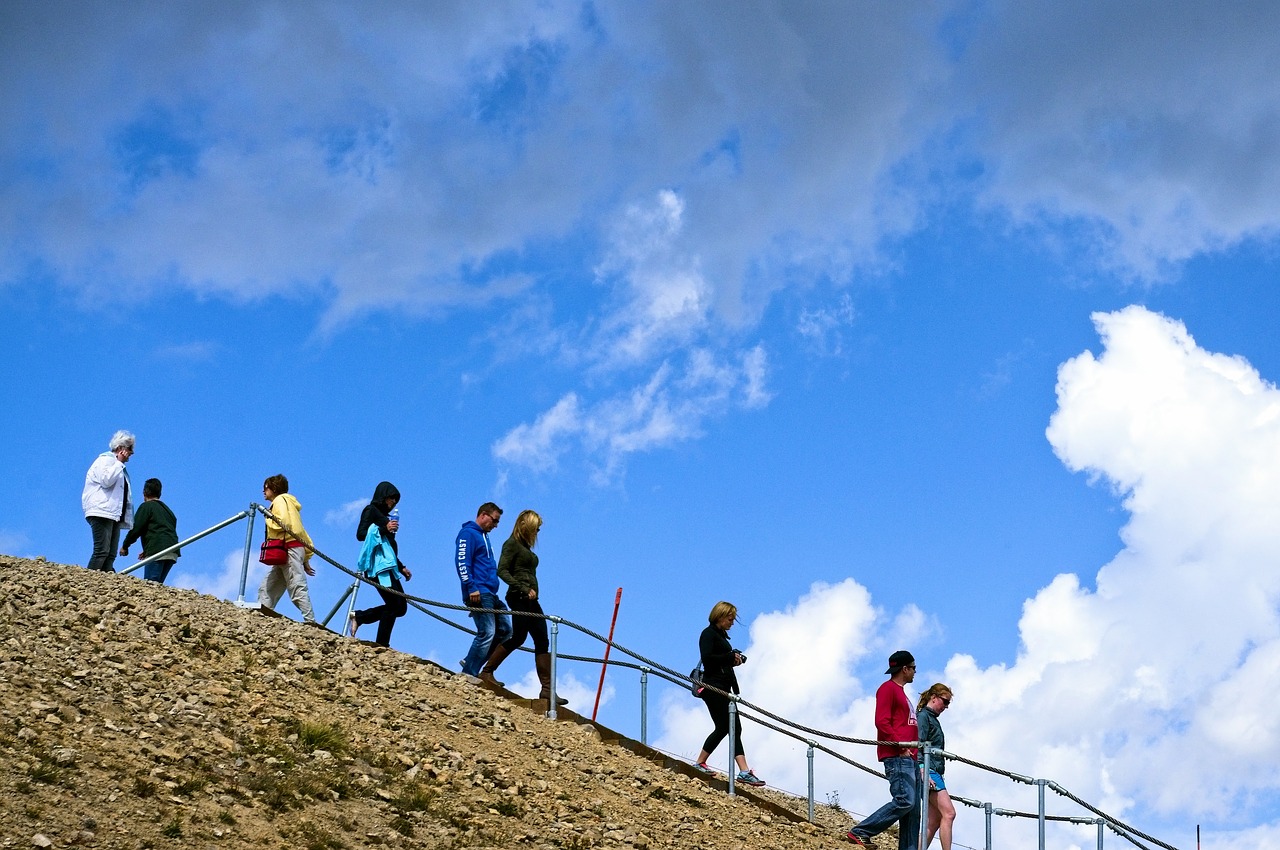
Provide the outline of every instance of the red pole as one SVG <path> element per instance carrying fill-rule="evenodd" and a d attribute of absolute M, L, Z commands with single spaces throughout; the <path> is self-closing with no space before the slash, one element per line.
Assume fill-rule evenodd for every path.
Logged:
<path fill-rule="evenodd" d="M 591 719 L 594 723 L 596 718 L 606 673 L 608 660 L 612 644 L 622 593 L 622 588 L 618 588 L 615 598 L 615 604 L 605 652 L 594 706 Z"/>

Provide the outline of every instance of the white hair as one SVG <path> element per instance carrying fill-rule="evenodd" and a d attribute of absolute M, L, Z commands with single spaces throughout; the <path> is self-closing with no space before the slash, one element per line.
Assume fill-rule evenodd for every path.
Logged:
<path fill-rule="evenodd" d="M 134 447 L 136 440 L 135 436 L 132 432 L 125 430 L 118 430 L 113 435 L 109 443 L 109 450 L 114 451 L 125 446 Z"/>

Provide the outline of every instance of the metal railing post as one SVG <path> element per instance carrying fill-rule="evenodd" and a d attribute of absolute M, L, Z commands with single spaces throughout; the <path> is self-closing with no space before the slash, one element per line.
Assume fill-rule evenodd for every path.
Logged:
<path fill-rule="evenodd" d="M 917 779 L 919 796 L 918 805 L 918 848 L 926 848 L 926 839 L 928 816 L 929 786 L 929 755 L 932 747 L 922 742 L 919 752 L 921 757 Z"/>
<path fill-rule="evenodd" d="M 735 756 L 736 746 L 737 704 L 735 694 L 729 694 L 729 718 L 728 747 L 730 758 L 730 767 L 728 775 L 728 793 L 731 797 L 736 795 L 735 781 L 736 777 L 736 760 Z"/>
<path fill-rule="evenodd" d="M 189 545 L 247 516 L 251 516 L 251 512 L 241 512 L 216 525 L 161 551 L 140 560 L 136 563 L 121 571 L 121 575 L 133 572 L 150 563 L 160 560 L 163 556 Z"/>
<path fill-rule="evenodd" d="M 1105 821 L 1101 818 L 1096 818 L 1095 822 L 1097 826 L 1097 850 L 1103 850 L 1104 842 L 1104 827 Z"/>
<path fill-rule="evenodd" d="M 550 678 L 547 716 L 551 719 L 557 719 L 557 700 L 556 689 L 557 669 L 558 639 L 559 625 L 561 618 L 553 616 L 549 618 L 551 622 L 550 645 Z"/>
<path fill-rule="evenodd" d="M 239 589 L 236 605 L 244 607 L 257 607 L 256 604 L 247 606 L 244 599 L 250 560 L 256 509 L 259 507 L 256 503 L 251 502 L 248 509 L 248 518 Z"/>
<path fill-rule="evenodd" d="M 992 819 L 993 807 L 992 803 L 988 802 L 983 805 L 985 816 L 985 850 L 992 850 Z"/>
<path fill-rule="evenodd" d="M 813 824 L 814 818 L 814 804 L 815 784 L 814 771 L 815 741 L 810 740 L 808 743 L 807 754 L 808 794 L 808 821 Z"/>
<path fill-rule="evenodd" d="M 641 713 L 640 718 L 641 727 L 640 732 L 640 739 L 641 743 L 647 745 L 647 700 L 648 678 L 649 668 L 641 667 L 640 684 Z"/>
<path fill-rule="evenodd" d="M 333 617 L 343 605 L 349 602 L 347 615 L 342 624 L 342 634 L 346 633 L 347 622 L 350 618 L 350 614 L 354 610 L 359 587 L 361 583 L 358 579 L 348 587 L 338 599 L 328 613 L 321 621 L 322 625 L 327 627 Z"/>
<path fill-rule="evenodd" d="M 1038 790 L 1038 812 L 1039 850 L 1045 850 L 1046 846 L 1046 815 L 1045 792 L 1047 781 L 1043 779 L 1035 779 Z"/>

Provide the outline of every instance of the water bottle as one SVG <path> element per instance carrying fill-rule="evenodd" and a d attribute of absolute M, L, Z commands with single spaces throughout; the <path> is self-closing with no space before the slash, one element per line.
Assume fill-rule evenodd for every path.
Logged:
<path fill-rule="evenodd" d="M 398 525 L 400 518 L 400 513 L 398 507 L 391 510 L 388 515 L 389 522 L 396 522 Z"/>

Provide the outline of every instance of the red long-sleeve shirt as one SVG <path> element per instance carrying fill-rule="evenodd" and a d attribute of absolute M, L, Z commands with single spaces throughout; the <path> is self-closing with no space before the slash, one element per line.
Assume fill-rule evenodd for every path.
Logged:
<path fill-rule="evenodd" d="M 917 722 L 914 709 L 902 686 L 890 678 L 878 688 L 876 696 L 875 723 L 878 741 L 918 741 Z M 917 757 L 917 748 L 877 746 L 877 758 L 882 761 L 887 758 L 903 756 Z"/>

